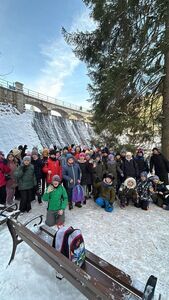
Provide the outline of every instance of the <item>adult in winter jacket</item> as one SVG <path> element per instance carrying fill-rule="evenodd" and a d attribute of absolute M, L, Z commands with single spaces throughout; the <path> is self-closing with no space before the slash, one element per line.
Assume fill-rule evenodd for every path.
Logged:
<path fill-rule="evenodd" d="M 96 200 L 96 204 L 101 207 L 105 209 L 106 212 L 112 212 L 113 210 L 113 204 L 115 200 L 115 190 L 113 186 L 113 179 L 114 179 L 112 175 L 107 174 L 103 181 L 95 184 L 95 188 L 98 189 L 98 193 L 99 197 Z"/>
<path fill-rule="evenodd" d="M 72 194 L 74 186 L 80 183 L 81 175 L 81 171 L 79 166 L 78 163 L 75 162 L 75 159 L 70 153 L 67 157 L 67 162 L 65 166 L 63 168 L 63 179 L 65 180 L 66 184 L 66 189 L 68 194 L 69 208 L 70 209 L 74 208 L 73 207 L 72 202 Z M 81 204 L 76 203 L 75 205 L 79 207 L 81 207 Z"/>
<path fill-rule="evenodd" d="M 44 148 L 42 152 L 42 170 L 45 165 L 45 163 L 46 165 L 48 160 L 49 150 L 46 148 Z M 46 184 L 46 180 L 47 174 L 42 171 L 42 195 L 43 195 L 45 190 Z"/>
<path fill-rule="evenodd" d="M 83 203 L 86 204 L 86 199 L 89 198 L 89 193 L 87 185 L 88 183 L 88 178 L 89 174 L 88 172 L 87 165 L 86 156 L 84 152 L 81 152 L 79 155 L 78 163 L 81 171 L 81 184 L 83 188 L 84 192 L 84 197 L 85 199 Z"/>
<path fill-rule="evenodd" d="M 101 155 L 98 153 L 96 154 L 95 155 L 95 159 L 93 163 L 93 194 L 95 201 L 98 196 L 98 191 L 95 187 L 95 186 L 97 183 L 102 181 L 103 180 L 103 176 L 105 172 L 105 170 L 106 170 L 104 165 L 101 159 Z"/>
<path fill-rule="evenodd" d="M 42 203 L 41 199 L 42 191 L 42 187 L 41 183 L 42 177 L 42 169 L 43 165 L 42 160 L 38 157 L 40 157 L 37 151 L 35 150 L 32 151 L 31 159 L 31 163 L 34 167 L 34 170 L 37 183 L 37 186 L 35 186 L 34 191 L 34 196 L 37 195 L 38 199 L 38 203 L 40 204 Z"/>
<path fill-rule="evenodd" d="M 62 153 L 60 159 L 60 160 L 62 167 L 65 165 L 66 165 L 67 159 L 67 155 L 69 152 L 68 153 L 68 148 L 69 147 L 65 146 L 62 151 Z"/>
<path fill-rule="evenodd" d="M 138 168 L 139 177 L 141 176 L 139 175 L 143 172 L 147 172 L 147 173 L 149 172 L 149 168 L 147 160 L 144 158 L 144 154 L 142 150 L 138 150 L 136 155 L 135 158 L 134 158 L 137 164 Z"/>
<path fill-rule="evenodd" d="M 44 164 L 43 171 L 46 175 L 47 184 L 50 185 L 48 184 L 52 183 L 52 177 L 55 175 L 59 175 L 59 176 L 62 180 L 62 168 L 59 160 L 57 159 L 56 158 L 56 150 L 52 149 L 51 149 L 49 153 L 49 157 L 46 164 L 45 165 Z"/>
<path fill-rule="evenodd" d="M 113 184 L 114 182 L 114 186 L 116 189 L 117 183 L 117 175 L 119 172 L 120 176 L 123 176 L 123 172 L 120 168 L 118 164 L 114 158 L 114 155 L 113 154 L 109 154 L 108 156 L 107 167 L 107 172 L 108 174 L 112 174 L 114 178 Z"/>
<path fill-rule="evenodd" d="M 117 168 L 117 185 L 116 190 L 118 194 L 118 192 L 120 187 L 123 181 L 124 173 L 123 175 L 122 168 L 122 161 L 121 156 L 119 152 L 117 152 L 115 156 L 115 160 L 117 164 L 118 169 L 119 167 L 120 173 Z"/>
<path fill-rule="evenodd" d="M 6 201 L 6 174 L 9 174 L 10 173 L 10 169 L 8 165 L 7 167 L 7 160 L 4 159 L 4 155 L 3 151 L 0 151 L 0 205 L 5 205 Z"/>
<path fill-rule="evenodd" d="M 52 179 L 52 184 L 47 187 L 47 189 L 42 198 L 43 200 L 48 202 L 48 206 L 46 219 L 45 223 L 49 226 L 51 226 L 55 225 L 58 227 L 62 226 L 64 224 L 65 218 L 65 212 L 64 212 L 68 202 L 68 198 L 67 193 L 65 189 L 60 183 L 61 181 L 59 176 L 58 175 L 54 175 Z"/>
<path fill-rule="evenodd" d="M 167 159 L 165 158 L 163 154 L 161 154 L 158 148 L 153 148 L 152 151 L 152 155 L 150 159 L 150 172 L 152 173 L 154 167 L 155 173 L 155 175 L 157 175 L 163 183 L 164 182 L 167 186 L 168 182 L 168 177 L 169 163 Z"/>
<path fill-rule="evenodd" d="M 136 162 L 133 158 L 131 152 L 127 152 L 126 155 L 126 157 L 122 163 L 122 170 L 124 175 L 124 179 L 128 178 L 126 177 L 131 177 L 137 179 L 139 175 L 137 163 Z"/>
<path fill-rule="evenodd" d="M 12 153 L 9 153 L 7 156 L 7 165 L 10 169 L 9 177 L 6 183 L 6 203 L 7 205 L 11 205 L 12 204 L 14 199 L 15 191 L 16 185 L 17 187 L 16 181 L 14 177 L 14 173 L 18 166 L 14 156 Z"/>
<path fill-rule="evenodd" d="M 16 179 L 21 196 L 20 204 L 20 208 L 19 208 L 21 212 L 29 212 L 31 209 L 31 205 L 33 190 L 37 183 L 34 171 L 34 167 L 31 163 L 31 157 L 29 156 L 25 156 L 22 163 L 16 170 L 14 173 L 14 175 Z"/>

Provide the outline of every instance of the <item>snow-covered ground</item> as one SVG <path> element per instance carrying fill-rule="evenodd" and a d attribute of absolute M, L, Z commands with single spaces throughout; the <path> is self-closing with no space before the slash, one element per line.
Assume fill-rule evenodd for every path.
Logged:
<path fill-rule="evenodd" d="M 80 209 L 75 207 L 72 211 L 66 210 L 66 224 L 81 229 L 85 239 L 86 248 L 87 248 L 96 254 L 127 273 L 132 277 L 133 281 L 140 281 L 143 287 L 151 273 L 158 278 L 156 291 L 162 294 L 162 300 L 169 300 L 169 294 L 169 212 L 161 209 L 151 204 L 150 210 L 146 212 L 131 206 L 125 210 L 121 210 L 116 203 L 114 213 L 107 213 L 96 205 L 92 200 L 88 200 L 87 205 Z M 24 242 L 18 246 L 15 258 L 8 268 L 7 265 L 12 249 L 12 240 L 5 224 L 0 227 L 0 300 L 46 300 L 50 299 L 61 300 L 71 300 L 76 299 L 80 300 L 87 299 L 65 279 L 61 281 L 57 280 L 55 276 L 55 272 L 49 265 Z M 19 221 L 24 221 L 38 214 L 46 214 L 46 203 L 41 206 L 36 202 L 32 202 L 32 212 L 19 217 Z"/>

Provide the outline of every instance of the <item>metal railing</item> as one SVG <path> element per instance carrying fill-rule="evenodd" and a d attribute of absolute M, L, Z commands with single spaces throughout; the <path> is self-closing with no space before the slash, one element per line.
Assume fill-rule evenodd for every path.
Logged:
<path fill-rule="evenodd" d="M 10 82 L 0 78 L 0 86 L 8 89 L 12 91 L 19 91 L 24 93 L 24 95 L 29 96 L 33 98 L 53 104 L 63 107 L 78 111 L 79 112 L 90 113 L 88 109 L 81 106 L 75 105 L 71 103 L 66 102 L 61 100 L 55 99 L 57 98 L 51 97 L 46 95 L 30 89 L 23 87 L 22 89 L 18 89 L 18 88 L 14 82 Z"/>

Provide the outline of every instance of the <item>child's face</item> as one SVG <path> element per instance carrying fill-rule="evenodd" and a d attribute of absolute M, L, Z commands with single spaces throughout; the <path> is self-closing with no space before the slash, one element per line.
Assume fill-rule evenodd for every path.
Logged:
<path fill-rule="evenodd" d="M 108 184 L 112 184 L 112 182 L 111 178 L 107 177 L 108 178 L 105 178 L 106 183 Z"/>
<path fill-rule="evenodd" d="M 158 179 L 154 179 L 153 181 L 156 185 L 159 181 Z"/>
<path fill-rule="evenodd" d="M 119 160 L 120 159 L 120 155 L 116 155 L 116 159 Z"/>
<path fill-rule="evenodd" d="M 30 164 L 30 160 L 24 160 L 24 162 L 23 162 L 25 166 L 31 165 Z"/>
<path fill-rule="evenodd" d="M 14 156 L 13 155 L 9 155 L 8 158 L 9 161 L 13 161 L 14 160 Z"/>
<path fill-rule="evenodd" d="M 146 181 L 147 178 L 145 176 L 141 176 L 141 181 Z"/>
<path fill-rule="evenodd" d="M 84 161 L 85 159 L 85 157 L 84 156 L 80 156 L 79 159 L 80 161 Z"/>
<path fill-rule="evenodd" d="M 57 181 L 53 181 L 52 183 L 54 187 L 57 187 L 59 184 L 59 182 Z"/>
<path fill-rule="evenodd" d="M 38 159 L 38 155 L 34 154 L 32 156 L 33 160 L 37 160 Z"/>
<path fill-rule="evenodd" d="M 128 181 L 128 183 L 127 184 L 129 188 L 130 186 L 130 188 L 134 186 L 134 185 L 133 181 Z"/>

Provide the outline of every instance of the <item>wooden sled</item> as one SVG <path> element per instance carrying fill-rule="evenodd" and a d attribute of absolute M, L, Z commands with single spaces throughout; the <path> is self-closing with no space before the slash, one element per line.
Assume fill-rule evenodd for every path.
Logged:
<path fill-rule="evenodd" d="M 84 265 L 82 269 L 73 263 L 66 257 L 51 246 L 55 232 L 54 230 L 44 225 L 39 227 L 37 234 L 27 228 L 27 225 L 38 218 L 40 219 L 39 223 L 33 225 L 40 225 L 42 221 L 42 215 L 31 219 L 28 223 L 22 224 L 14 219 L 8 219 L 7 224 L 13 240 L 13 250 L 8 265 L 11 263 L 15 256 L 17 245 L 24 241 L 52 266 L 53 268 L 63 276 L 83 294 L 89 299 L 113 299 L 117 300 L 130 299 L 134 300 L 138 299 L 151 300 L 153 299 L 157 278 L 150 276 L 146 286 L 144 292 L 139 290 L 132 286 L 132 281 L 129 275 L 126 274 L 99 257 L 88 250 L 86 250 L 86 257 Z M 51 238 L 50 244 L 43 240 L 44 234 Z"/>
<path fill-rule="evenodd" d="M 1 211 L 0 209 L 0 225 L 4 224 L 7 220 L 9 218 L 13 218 L 17 219 L 17 218 L 20 213 L 20 211 L 18 209 L 18 205 L 15 203 L 11 205 L 2 209 Z"/>

